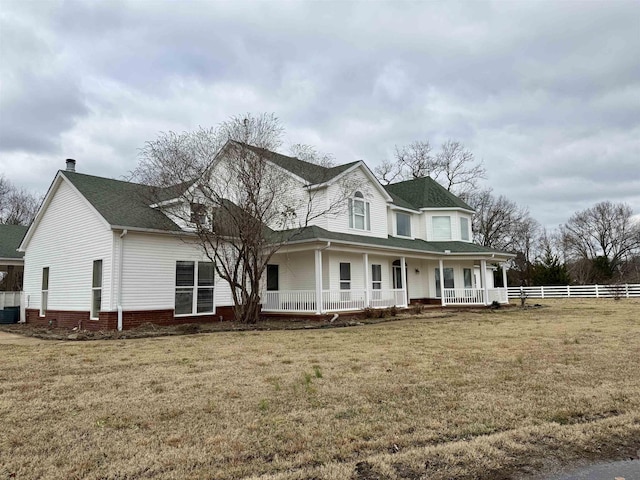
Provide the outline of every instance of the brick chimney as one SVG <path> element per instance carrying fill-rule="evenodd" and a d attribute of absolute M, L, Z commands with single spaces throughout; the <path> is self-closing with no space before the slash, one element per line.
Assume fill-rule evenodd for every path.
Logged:
<path fill-rule="evenodd" d="M 66 171 L 73 172 L 75 172 L 76 160 L 72 159 L 66 159 Z"/>

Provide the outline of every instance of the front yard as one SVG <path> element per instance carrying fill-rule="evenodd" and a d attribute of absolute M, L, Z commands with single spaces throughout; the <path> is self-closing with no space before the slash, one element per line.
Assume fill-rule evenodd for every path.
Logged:
<path fill-rule="evenodd" d="M 637 456 L 640 444 L 640 300 L 571 300 L 540 300 L 546 308 L 464 311 L 445 318 L 418 318 L 340 329 L 230 332 L 143 339 L 84 342 L 49 341 L 43 345 L 0 345 L 0 478 L 32 478 L 293 479 L 428 479 L 520 478 L 555 463 Z"/>

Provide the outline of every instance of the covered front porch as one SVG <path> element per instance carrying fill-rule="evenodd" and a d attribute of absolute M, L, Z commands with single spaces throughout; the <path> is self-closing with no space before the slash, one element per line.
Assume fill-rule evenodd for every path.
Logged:
<path fill-rule="evenodd" d="M 282 313 L 323 314 L 337 312 L 359 311 L 369 308 L 407 307 L 411 303 L 424 303 L 442 306 L 477 306 L 490 305 L 495 301 L 502 304 L 508 302 L 506 289 L 493 287 L 492 266 L 487 258 L 453 255 L 440 256 L 421 254 L 400 254 L 396 252 L 371 249 L 366 251 L 329 242 L 323 246 L 302 250 L 291 249 L 275 254 L 268 268 L 262 295 L 262 311 L 266 313 Z M 506 268 L 502 273 L 506 278 Z"/>

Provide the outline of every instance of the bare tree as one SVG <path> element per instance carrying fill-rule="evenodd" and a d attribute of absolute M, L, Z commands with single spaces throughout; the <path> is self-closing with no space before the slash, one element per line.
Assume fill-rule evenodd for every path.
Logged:
<path fill-rule="evenodd" d="M 382 163 L 375 167 L 374 166 L 373 173 L 383 185 L 388 185 L 392 183 L 397 180 L 402 179 L 403 170 L 402 165 L 398 162 L 392 162 L 385 159 Z"/>
<path fill-rule="evenodd" d="M 571 260 L 589 260 L 592 266 L 591 281 L 606 280 L 622 274 L 622 268 L 624 263 L 640 252 L 640 223 L 632 220 L 633 211 L 627 204 L 605 201 L 585 210 L 574 213 L 565 224 L 560 227 L 563 242 L 567 256 Z"/>
<path fill-rule="evenodd" d="M 432 177 L 441 184 L 449 191 L 453 191 L 457 195 L 465 198 L 478 189 L 478 180 L 486 178 L 486 171 L 482 162 L 476 163 L 473 153 L 464 147 L 460 142 L 449 139 L 441 145 L 441 149 L 436 156 L 435 168 L 433 170 Z"/>
<path fill-rule="evenodd" d="M 408 145 L 395 147 L 395 162 L 386 160 L 374 169 L 374 173 L 382 184 L 389 184 L 400 179 L 405 180 L 427 176 L 431 176 L 448 190 L 465 199 L 470 195 L 478 190 L 478 180 L 486 177 L 486 171 L 481 161 L 477 164 L 473 153 L 464 147 L 461 142 L 450 139 L 443 143 L 439 152 L 434 155 L 429 141 L 416 141 Z"/>
<path fill-rule="evenodd" d="M 36 196 L 24 189 L 17 188 L 8 181 L 4 176 L 0 176 L 0 223 L 4 224 L 25 225 L 29 225 L 33 220 L 37 212 L 40 202 Z"/>
<path fill-rule="evenodd" d="M 288 148 L 291 155 L 301 160 L 328 168 L 335 166 L 335 160 L 332 154 L 319 152 L 316 148 L 310 145 L 297 143 L 299 144 L 293 144 Z"/>
<path fill-rule="evenodd" d="M 408 145 L 400 147 L 396 146 L 396 161 L 405 173 L 405 178 L 418 178 L 430 175 L 437 165 L 436 160 L 431 153 L 432 149 L 429 141 L 416 141 Z"/>
<path fill-rule="evenodd" d="M 302 185 L 270 161 L 276 148 L 280 146 L 283 130 L 277 118 L 268 114 L 233 117 L 216 128 L 176 134 L 172 132 L 161 134 L 158 139 L 148 142 L 142 150 L 140 162 L 134 174 L 136 179 L 164 188 L 157 192 L 173 189 L 181 200 L 180 205 L 167 205 L 165 213 L 192 230 L 207 257 L 212 261 L 218 276 L 229 283 L 235 307 L 235 316 L 238 321 L 253 323 L 258 320 L 262 277 L 271 258 L 285 243 L 295 237 L 312 220 L 318 216 L 337 212 L 346 206 L 346 198 L 353 193 L 346 180 L 333 197 L 317 203 L 315 196 L 318 191 Z"/>

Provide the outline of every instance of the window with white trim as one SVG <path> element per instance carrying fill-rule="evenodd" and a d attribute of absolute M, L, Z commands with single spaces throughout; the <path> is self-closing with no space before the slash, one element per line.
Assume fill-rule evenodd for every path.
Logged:
<path fill-rule="evenodd" d="M 399 236 L 411 237 L 411 215 L 404 213 L 400 212 L 396 212 L 396 234 Z"/>
<path fill-rule="evenodd" d="M 373 264 L 371 265 L 372 269 L 372 289 L 375 290 L 381 290 L 382 282 L 382 266 L 379 264 Z"/>
<path fill-rule="evenodd" d="M 446 289 L 451 289 L 455 288 L 454 276 L 454 272 L 453 268 L 443 267 L 444 287 Z M 441 298 L 442 294 L 441 286 L 440 281 L 440 269 L 435 267 L 436 298 Z"/>
<path fill-rule="evenodd" d="M 464 283 L 464 287 L 467 288 L 473 288 L 473 273 L 471 269 L 469 268 L 464 268 L 463 271 Z"/>
<path fill-rule="evenodd" d="M 364 196 L 360 191 L 355 191 L 353 198 L 348 199 L 349 207 L 349 227 L 360 230 L 370 230 L 370 209 L 369 202 L 365 201 Z"/>
<path fill-rule="evenodd" d="M 442 241 L 451 240 L 451 216 L 432 216 L 433 237 L 433 241 Z"/>
<path fill-rule="evenodd" d="M 460 217 L 460 228 L 461 240 L 465 241 L 469 241 L 470 239 L 469 224 L 469 219 L 465 217 Z"/>
<path fill-rule="evenodd" d="M 41 294 L 40 316 L 45 316 L 46 314 L 48 302 L 49 284 L 49 267 L 44 267 L 42 271 Z"/>
<path fill-rule="evenodd" d="M 101 306 L 102 280 L 102 260 L 93 260 L 92 287 L 92 297 L 91 304 L 90 319 L 97 320 L 99 317 L 99 313 Z"/>
<path fill-rule="evenodd" d="M 176 261 L 175 316 L 213 313 L 214 305 L 214 267 L 212 262 Z"/>

